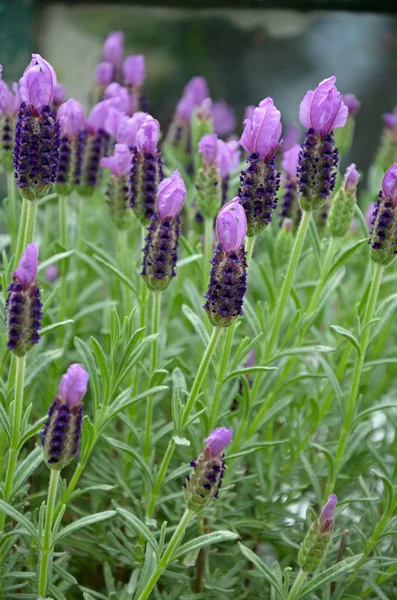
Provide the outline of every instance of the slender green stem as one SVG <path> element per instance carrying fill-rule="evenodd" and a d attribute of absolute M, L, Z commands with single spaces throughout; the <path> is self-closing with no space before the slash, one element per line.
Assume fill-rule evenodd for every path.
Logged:
<path fill-rule="evenodd" d="M 288 595 L 287 600 L 296 600 L 300 595 L 301 590 L 306 580 L 306 573 L 302 570 L 300 570 L 290 591 Z"/>
<path fill-rule="evenodd" d="M 153 412 L 153 397 L 152 395 L 147 399 L 146 414 L 146 421 L 144 445 L 144 458 L 149 461 L 151 449 L 151 442 L 152 432 L 151 432 Z M 161 301 L 161 292 L 153 292 L 152 315 L 152 323 L 151 334 L 159 334 Z M 151 374 L 153 374 L 157 368 L 158 354 L 158 338 L 153 341 L 152 345 L 151 368 Z"/>
<path fill-rule="evenodd" d="M 246 257 L 247 265 L 249 265 L 251 261 L 255 244 L 257 236 L 252 236 L 247 238 L 245 249 L 246 251 Z"/>
<path fill-rule="evenodd" d="M 37 205 L 37 200 L 31 200 L 26 202 L 28 202 L 26 222 L 25 241 L 25 246 L 33 242 L 36 217 Z"/>
<path fill-rule="evenodd" d="M 78 206 L 78 216 L 77 214 L 78 223 L 77 234 L 75 244 L 76 254 L 74 258 L 74 274 L 70 296 L 71 303 L 70 314 L 74 314 L 76 307 L 77 300 L 79 295 L 78 293 L 80 285 L 79 271 L 81 262 L 79 254 L 83 252 L 84 245 L 83 241 L 87 218 L 87 199 L 77 194 Z"/>
<path fill-rule="evenodd" d="M 79 462 L 76 468 L 67 488 L 58 502 L 55 512 L 55 518 L 57 517 L 63 506 L 63 505 L 67 505 L 73 493 L 81 475 L 85 467 L 89 454 L 85 456 L 85 462 Z"/>
<path fill-rule="evenodd" d="M 180 544 L 183 538 L 190 519 L 194 513 L 190 510 L 186 509 L 184 514 L 175 531 L 165 551 L 152 575 L 136 600 L 147 600 L 161 575 L 167 567 Z"/>
<path fill-rule="evenodd" d="M 25 378 L 26 356 L 17 357 L 15 376 L 14 395 L 13 408 L 12 406 L 11 436 L 9 452 L 7 472 L 4 487 L 3 500 L 8 503 L 11 497 L 15 472 L 19 451 L 19 446 L 21 434 L 21 425 L 23 409 L 24 385 Z M 5 512 L 0 512 L 0 531 L 3 530 L 5 519 Z"/>
<path fill-rule="evenodd" d="M 198 370 L 185 407 L 182 418 L 182 429 L 186 424 L 190 415 L 201 389 L 202 384 L 208 370 L 211 359 L 214 352 L 220 335 L 222 331 L 222 327 L 214 327 L 209 341 Z"/>
<path fill-rule="evenodd" d="M 51 562 L 52 550 L 52 527 L 57 490 L 58 483 L 60 472 L 59 470 L 51 469 L 50 479 L 47 498 L 44 532 L 40 555 L 40 566 L 38 582 L 38 595 L 43 598 L 46 596 L 49 568 Z"/>
<path fill-rule="evenodd" d="M 206 292 L 209 280 L 209 272 L 211 267 L 210 262 L 212 256 L 213 248 L 213 219 L 205 217 L 204 222 L 204 257 L 203 280 L 203 288 Z"/>
<path fill-rule="evenodd" d="M 11 254 L 15 253 L 17 242 L 17 230 L 16 217 L 17 211 L 16 194 L 16 190 L 14 172 L 8 172 L 7 175 L 7 184 L 8 206 L 8 227 L 11 240 Z"/>
<path fill-rule="evenodd" d="M 215 390 L 211 405 L 209 420 L 209 432 L 214 428 L 218 414 L 219 406 L 224 378 L 225 378 L 232 347 L 236 323 L 238 321 L 234 321 L 227 330 L 223 345 L 223 353 L 215 387 Z"/>
<path fill-rule="evenodd" d="M 274 320 L 271 336 L 267 348 L 265 358 L 265 364 L 270 360 L 274 348 L 277 344 L 281 325 L 285 309 L 292 286 L 295 273 L 299 260 L 310 221 L 312 213 L 310 212 L 304 211 L 299 227 L 297 235 L 290 259 L 286 275 L 281 292 L 281 296 L 277 306 L 277 311 Z"/>
<path fill-rule="evenodd" d="M 17 264 L 21 255 L 25 248 L 26 244 L 25 240 L 26 226 L 27 215 L 28 211 L 28 207 L 29 201 L 22 197 L 22 201 L 21 210 L 19 224 L 17 241 L 15 257 L 15 264 Z"/>
<path fill-rule="evenodd" d="M 120 245 L 119 251 L 120 253 L 120 258 L 121 268 L 126 277 L 130 279 L 131 275 L 130 270 L 129 247 L 129 241 L 128 236 L 129 232 L 128 229 L 123 229 L 125 230 L 117 231 L 117 237 L 119 241 Z M 132 303 L 131 290 L 125 285 L 121 282 L 124 302 L 124 313 L 126 317 L 131 313 L 132 307 Z"/>
<path fill-rule="evenodd" d="M 139 314 L 139 328 L 144 328 L 146 324 L 146 307 L 147 303 L 148 289 L 143 277 L 140 277 L 141 285 L 139 305 L 140 309 Z M 141 369 L 138 363 L 135 369 L 134 386 L 134 391 L 136 394 L 138 393 Z M 145 240 L 147 229 L 142 225 L 141 234 L 141 247 L 144 248 L 145 244 Z"/>
<path fill-rule="evenodd" d="M 154 483 L 151 493 L 148 505 L 147 511 L 147 515 L 149 518 L 152 517 L 156 506 L 157 500 L 161 491 L 164 479 L 175 448 L 175 442 L 173 438 L 171 438 L 164 455 L 160 467 L 159 471 Z"/>
<path fill-rule="evenodd" d="M 370 338 L 370 327 L 367 326 L 373 318 L 382 277 L 383 271 L 383 267 L 380 263 L 376 263 L 367 302 L 363 324 L 363 331 L 360 343 L 360 351 L 356 357 L 352 383 L 350 394 L 335 457 L 334 470 L 333 477 L 329 479 L 326 490 L 326 497 L 333 491 L 344 457 L 347 442 L 349 438 L 355 415 L 356 405 L 359 389 L 362 371 Z"/>
<path fill-rule="evenodd" d="M 66 251 L 68 249 L 67 234 L 67 203 L 65 195 L 60 194 L 58 198 L 59 204 L 59 240 L 62 247 L 62 251 Z M 68 297 L 67 282 L 66 278 L 67 274 L 67 261 L 65 258 L 61 263 L 60 267 L 61 273 L 61 279 L 60 283 L 61 287 L 60 294 L 60 302 L 59 321 L 63 321 L 66 319 L 67 301 Z M 59 336 L 60 344 L 64 340 L 65 328 L 61 327 L 59 330 Z"/>

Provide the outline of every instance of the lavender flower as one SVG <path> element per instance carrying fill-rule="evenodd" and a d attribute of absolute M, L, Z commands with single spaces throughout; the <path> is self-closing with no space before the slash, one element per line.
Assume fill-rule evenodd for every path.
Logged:
<path fill-rule="evenodd" d="M 247 161 L 249 167 L 240 174 L 241 186 L 238 193 L 247 218 L 247 233 L 249 237 L 259 234 L 272 220 L 272 213 L 277 204 L 276 195 L 279 187 L 280 175 L 276 168 L 275 161 L 275 153 L 280 144 L 279 140 L 281 133 L 280 113 L 276 108 L 272 99 L 268 97 L 261 102 L 254 110 L 252 119 L 245 119 L 244 124 L 245 128 L 239 142 L 249 154 Z"/>
<path fill-rule="evenodd" d="M 114 31 L 109 33 L 109 34 L 103 45 L 103 56 L 105 61 L 111 63 L 114 69 L 118 69 L 121 65 L 124 53 L 124 33 L 121 31 Z"/>
<path fill-rule="evenodd" d="M 143 225 L 148 225 L 155 212 L 156 195 L 159 184 L 163 177 L 162 170 L 162 163 L 160 151 L 158 147 L 159 131 L 159 125 L 158 121 L 148 114 L 140 122 L 137 128 L 136 135 L 136 145 L 133 150 L 133 156 L 130 177 L 130 204 L 135 214 Z"/>
<path fill-rule="evenodd" d="M 377 202 L 374 202 L 369 205 L 367 210 L 365 214 L 365 218 L 367 226 L 369 231 L 371 230 L 376 212 L 377 206 Z"/>
<path fill-rule="evenodd" d="M 294 124 L 289 124 L 287 128 L 281 144 L 281 149 L 284 154 L 289 150 L 295 146 L 300 145 L 301 135 L 300 129 L 298 125 Z"/>
<path fill-rule="evenodd" d="M 280 225 L 281 225 L 284 219 L 291 219 L 294 230 L 298 227 L 301 217 L 301 212 L 298 195 L 298 167 L 301 148 L 298 144 L 295 144 L 286 151 L 284 153 L 282 162 L 282 166 L 285 171 L 284 193 L 280 213 L 281 220 Z"/>
<path fill-rule="evenodd" d="M 246 255 L 243 243 L 247 230 L 247 224 L 244 210 L 237 197 L 223 206 L 219 212 L 216 223 L 216 229 L 219 243 L 215 251 L 215 255 L 211 262 L 210 281 L 208 290 L 205 296 L 207 300 L 204 306 L 212 325 L 217 326 L 228 327 L 242 312 L 243 301 L 246 288 Z"/>
<path fill-rule="evenodd" d="M 6 326 L 8 337 L 7 347 L 17 356 L 24 356 L 33 345 L 38 343 L 40 336 L 38 332 L 41 328 L 42 310 L 42 305 L 40 301 L 40 290 L 36 279 L 38 264 L 38 248 L 37 244 L 33 243 L 27 246 L 21 257 L 17 268 L 13 273 L 13 277 L 12 282 L 8 289 L 8 295 L 6 303 Z"/>
<path fill-rule="evenodd" d="M 329 233 L 332 237 L 342 237 L 346 235 L 350 228 L 354 214 L 356 202 L 356 193 L 357 187 L 360 177 L 360 175 L 356 169 L 356 166 L 353 162 L 347 169 L 343 182 L 333 201 L 330 213 L 328 218 L 327 229 Z"/>
<path fill-rule="evenodd" d="M 131 152 L 126 144 L 116 144 L 114 148 L 114 155 L 102 158 L 100 162 L 101 166 L 109 168 L 112 173 L 108 182 L 106 194 L 111 218 L 119 229 L 127 229 L 130 223 L 129 194 L 129 173 L 131 168 L 132 156 Z"/>
<path fill-rule="evenodd" d="M 47 420 L 42 431 L 42 443 L 45 459 L 50 469 L 61 470 L 73 459 L 77 452 L 80 444 L 83 406 L 82 399 L 87 391 L 89 375 L 80 364 L 72 364 L 62 378 L 58 394 L 50 407 Z"/>
<path fill-rule="evenodd" d="M 70 99 L 59 107 L 57 114 L 60 128 L 60 140 L 59 161 L 56 178 L 55 190 L 62 194 L 69 194 L 73 191 L 81 166 L 79 163 L 79 145 L 80 139 L 78 135 L 84 123 L 84 110 L 81 104 L 74 99 Z"/>
<path fill-rule="evenodd" d="M 316 90 L 307 92 L 300 106 L 300 120 L 308 129 L 299 160 L 299 180 L 301 208 L 306 211 L 316 210 L 322 206 L 335 187 L 336 175 L 336 167 L 338 163 L 338 152 L 334 146 L 333 129 L 345 126 L 348 110 L 335 86 L 336 77 L 331 77 L 321 82 Z"/>
<path fill-rule="evenodd" d="M 104 92 L 104 99 L 113 101 L 108 103 L 109 108 L 110 106 L 128 115 L 132 115 L 137 107 L 137 101 L 135 97 L 130 94 L 128 90 L 116 82 L 113 82 L 107 86 Z"/>
<path fill-rule="evenodd" d="M 78 187 L 79 194 L 83 196 L 91 196 L 99 183 L 99 170 L 101 158 L 106 155 L 109 141 L 109 135 L 104 129 L 109 110 L 114 106 L 110 100 L 100 102 L 93 107 L 85 123 L 85 126 L 79 131 L 76 167 L 76 178 L 75 182 Z"/>
<path fill-rule="evenodd" d="M 382 115 L 382 118 L 387 128 L 391 130 L 397 130 L 397 106 L 393 109 L 393 113 L 386 113 Z"/>
<path fill-rule="evenodd" d="M 8 86 L 2 79 L 2 66 L 0 63 L 0 162 L 5 171 L 13 172 L 13 153 L 16 119 L 21 101 L 19 89 L 19 84 L 13 83 L 11 92 Z"/>
<path fill-rule="evenodd" d="M 148 114 L 144 112 L 136 112 L 133 116 L 129 118 L 124 115 L 120 121 L 116 134 L 116 138 L 117 142 L 127 144 L 130 149 L 136 147 L 136 138 L 137 130 L 140 124 L 145 118 Z"/>
<path fill-rule="evenodd" d="M 371 257 L 373 261 L 385 265 L 389 264 L 397 253 L 397 163 L 394 163 L 384 175 L 382 183 L 382 190 L 379 194 L 375 210 L 373 214 L 372 225 L 369 242 L 372 248 Z"/>
<path fill-rule="evenodd" d="M 206 218 L 212 219 L 216 216 L 221 205 L 222 194 L 221 177 L 220 171 L 217 160 L 218 152 L 218 142 L 216 134 L 205 134 L 198 144 L 198 150 L 202 157 L 202 165 L 197 174 L 197 181 L 196 185 L 197 191 L 197 201 L 199 213 Z"/>
<path fill-rule="evenodd" d="M 361 103 L 355 95 L 351 93 L 347 93 L 342 96 L 342 98 L 344 103 L 348 110 L 348 117 L 352 117 L 355 118 L 357 115 L 361 107 Z"/>
<path fill-rule="evenodd" d="M 218 140 L 217 145 L 217 161 L 221 176 L 222 194 L 222 204 L 226 203 L 228 199 L 229 183 L 229 178 L 231 173 L 239 167 L 241 152 L 239 148 L 239 142 L 236 140 L 232 140 L 225 142 L 222 140 Z"/>
<path fill-rule="evenodd" d="M 328 546 L 335 526 L 334 514 L 337 498 L 335 494 L 331 494 L 328 499 L 322 510 L 319 518 L 311 526 L 302 544 L 298 557 L 301 568 L 307 573 L 312 573 L 317 569 L 325 555 Z"/>
<path fill-rule="evenodd" d="M 123 79 L 124 83 L 132 94 L 136 97 L 138 110 L 147 112 L 148 110 L 147 100 L 144 91 L 144 84 L 146 77 L 145 57 L 142 55 L 131 55 L 126 57 L 122 66 Z"/>
<path fill-rule="evenodd" d="M 183 95 L 192 97 L 196 106 L 200 105 L 210 94 L 207 82 L 205 78 L 201 76 L 195 76 L 186 84 L 183 91 Z"/>
<path fill-rule="evenodd" d="M 45 278 L 48 283 L 52 283 L 56 281 L 58 279 L 59 275 L 58 267 L 54 264 L 48 266 L 45 271 Z"/>
<path fill-rule="evenodd" d="M 52 102 L 52 106 L 55 111 L 57 110 L 60 105 L 64 102 L 66 94 L 66 90 L 65 89 L 61 84 L 57 83 L 56 83 L 54 88 Z"/>
<path fill-rule="evenodd" d="M 236 116 L 234 111 L 232 107 L 227 104 L 224 100 L 218 100 L 212 104 L 212 117 L 213 121 L 214 131 L 217 135 L 222 137 L 230 135 L 235 130 L 236 124 Z"/>
<path fill-rule="evenodd" d="M 142 264 L 143 268 L 141 274 L 150 290 L 159 291 L 166 289 L 176 274 L 177 251 L 180 232 L 178 215 L 183 205 L 186 195 L 186 187 L 177 169 L 169 178 L 163 179 L 159 185 L 158 190 L 156 211 L 152 217 L 147 236 L 145 240 L 146 244 L 142 251 L 144 255 Z"/>
<path fill-rule="evenodd" d="M 209 436 L 205 439 L 206 445 L 203 451 L 197 459 L 190 462 L 192 469 L 191 474 L 186 476 L 185 482 L 183 484 L 187 507 L 191 510 L 198 512 L 205 508 L 209 505 L 213 498 L 218 498 L 224 474 L 226 468 L 223 451 L 225 447 L 229 444 L 232 438 L 232 429 L 221 427 L 212 431 Z"/>
<path fill-rule="evenodd" d="M 391 113 L 386 113 L 381 116 L 385 125 L 380 146 L 376 160 L 378 167 L 381 171 L 386 171 L 390 165 L 397 161 L 397 105 Z"/>
<path fill-rule="evenodd" d="M 50 107 L 56 82 L 56 75 L 50 64 L 37 54 L 33 54 L 33 59 L 26 69 L 19 83 L 22 102 L 20 106 L 15 132 L 14 158 L 13 163 L 16 172 L 17 182 L 23 196 L 28 200 L 40 199 L 47 194 L 51 184 L 55 181 L 59 156 L 59 124 L 54 118 Z"/>
<path fill-rule="evenodd" d="M 113 78 L 113 72 L 114 72 L 112 63 L 104 61 L 98 64 L 95 71 L 95 79 L 96 83 L 104 89 L 112 82 Z"/>

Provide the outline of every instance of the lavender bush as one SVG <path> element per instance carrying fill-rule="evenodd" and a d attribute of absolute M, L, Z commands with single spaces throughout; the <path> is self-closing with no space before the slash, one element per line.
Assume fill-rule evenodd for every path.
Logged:
<path fill-rule="evenodd" d="M 296 112 L 307 132 L 303 139 L 296 125 L 283 135 L 281 114 L 270 97 L 246 109 L 244 124 L 238 125 L 232 108 L 222 101 L 212 103 L 206 80 L 199 75 L 186 84 L 166 131 L 148 111 L 150 100 L 145 93 L 146 68 L 144 55 L 124 56 L 122 32 L 109 33 L 101 60 L 93 76 L 92 105 L 86 116 L 79 101 L 68 98 L 51 65 L 36 53 L 18 83 L 10 87 L 0 79 L 0 158 L 9 189 L 0 214 L 7 236 L 2 254 L 1 301 L 4 330 L 1 344 L 0 415 L 0 597 L 5 599 L 106 600 L 184 599 L 352 600 L 395 597 L 397 505 L 395 368 L 397 215 L 396 109 L 383 117 L 385 127 L 366 191 L 360 187 L 360 165 L 340 163 L 350 148 L 360 103 L 352 94 L 341 95 L 332 76 L 307 93 Z"/>

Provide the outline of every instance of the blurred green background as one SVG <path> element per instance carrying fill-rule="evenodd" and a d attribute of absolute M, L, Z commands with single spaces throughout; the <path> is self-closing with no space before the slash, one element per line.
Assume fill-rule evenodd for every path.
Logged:
<path fill-rule="evenodd" d="M 320 80 L 333 74 L 337 75 L 337 85 L 341 92 L 354 92 L 362 102 L 362 109 L 358 117 L 355 141 L 348 160 L 354 160 L 360 169 L 366 171 L 374 156 L 382 128 L 381 114 L 392 110 L 397 101 L 397 18 L 394 14 L 382 13 L 313 10 L 302 12 L 284 9 L 194 8 L 190 9 L 141 5 L 109 3 L 84 3 L 36 2 L 32 0 L 0 1 L 0 61 L 4 67 L 3 77 L 8 81 L 17 80 L 28 62 L 32 51 L 37 51 L 54 65 L 60 82 L 67 88 L 68 96 L 77 98 L 89 108 L 89 92 L 92 85 L 95 65 L 100 60 L 102 44 L 109 30 L 122 29 L 126 34 L 126 53 L 145 53 L 147 60 L 147 88 L 150 110 L 166 128 L 185 83 L 192 75 L 201 74 L 208 79 L 213 99 L 223 98 L 235 108 L 240 128 L 245 105 L 258 103 L 264 96 L 271 95 L 282 114 L 284 126 L 298 120 L 299 104 L 306 90 L 315 87 Z M 325 6 L 325 2 L 318 2 L 317 7 Z"/>

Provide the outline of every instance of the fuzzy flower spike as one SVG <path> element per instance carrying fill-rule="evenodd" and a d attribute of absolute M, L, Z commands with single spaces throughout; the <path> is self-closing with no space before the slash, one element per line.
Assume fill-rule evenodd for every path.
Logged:
<path fill-rule="evenodd" d="M 6 303 L 6 325 L 8 336 L 8 341 L 7 346 L 16 356 L 24 356 L 33 345 L 37 344 L 40 338 L 39 331 L 41 328 L 42 310 L 42 305 L 40 301 L 40 290 L 36 279 L 38 264 L 38 246 L 34 243 L 30 243 L 26 248 L 21 257 L 17 268 L 13 273 L 13 279 L 11 284 L 8 289 L 8 295 Z"/>
<path fill-rule="evenodd" d="M 145 239 L 146 244 L 143 250 L 142 275 L 149 289 L 159 291 L 166 289 L 176 274 L 177 250 L 179 242 L 180 228 L 179 213 L 182 208 L 186 195 L 186 186 L 177 169 L 170 177 L 165 179 L 159 184 L 158 189 L 156 212 L 152 217 L 151 223 L 148 229 L 148 234 Z"/>
<path fill-rule="evenodd" d="M 382 117 L 385 127 L 383 133 L 379 150 L 376 159 L 376 163 L 381 171 L 386 171 L 390 165 L 397 161 L 397 106 L 395 106 L 393 112 L 383 114 Z"/>
<path fill-rule="evenodd" d="M 33 54 L 33 59 L 26 69 L 19 83 L 22 102 L 20 106 L 15 132 L 14 156 L 13 165 L 16 173 L 17 183 L 23 196 L 28 200 L 40 199 L 47 194 L 56 177 L 59 155 L 59 123 L 54 118 L 51 107 L 56 81 L 55 72 L 51 65 L 38 54 Z"/>
<path fill-rule="evenodd" d="M 243 243 L 247 230 L 247 222 L 244 210 L 237 197 L 222 207 L 218 214 L 216 222 L 216 230 L 219 243 L 215 251 L 215 255 L 211 261 L 212 266 L 208 290 L 205 296 L 207 300 L 204 306 L 212 325 L 217 326 L 228 327 L 242 312 L 243 301 L 246 288 L 246 255 Z"/>
<path fill-rule="evenodd" d="M 282 220 L 280 224 L 281 226 L 283 219 L 291 219 L 294 229 L 298 228 L 301 216 L 301 211 L 298 196 L 298 172 L 297 172 L 301 148 L 299 144 L 295 144 L 284 152 L 282 163 L 282 166 L 285 172 L 285 178 L 284 193 L 281 207 L 280 216 Z"/>
<path fill-rule="evenodd" d="M 131 165 L 132 156 L 128 146 L 125 144 L 115 144 L 113 156 L 101 158 L 100 165 L 107 168 L 111 171 L 111 175 L 109 179 L 106 193 L 111 218 L 119 229 L 126 229 L 130 223 L 131 212 L 129 206 L 129 176 Z"/>
<path fill-rule="evenodd" d="M 59 161 L 56 179 L 55 190 L 62 194 L 70 194 L 73 190 L 76 182 L 79 178 L 81 171 L 80 131 L 84 123 L 84 110 L 82 105 L 77 101 L 73 99 L 69 99 L 58 108 L 57 116 L 59 121 L 61 138 L 60 143 Z"/>
<path fill-rule="evenodd" d="M 93 107 L 86 121 L 84 126 L 80 131 L 78 135 L 76 182 L 80 196 L 89 196 L 93 194 L 99 183 L 100 177 L 100 161 L 102 157 L 106 155 L 109 142 L 109 135 L 105 130 L 105 124 L 110 110 L 113 106 L 112 99 L 100 102 Z"/>
<path fill-rule="evenodd" d="M 332 237 L 343 237 L 348 233 L 354 214 L 356 203 L 356 192 L 360 177 L 354 163 L 347 168 L 343 182 L 333 200 L 331 210 L 328 218 L 327 229 L 329 233 Z"/>
<path fill-rule="evenodd" d="M 160 182 L 163 178 L 161 154 L 158 145 L 160 131 L 159 122 L 150 115 L 146 115 L 139 123 L 137 128 L 130 176 L 130 204 L 136 216 L 143 225 L 148 225 L 156 210 L 156 196 L 158 187 Z"/>
<path fill-rule="evenodd" d="M 137 100 L 138 110 L 148 112 L 148 107 L 147 100 L 144 89 L 144 84 L 146 77 L 146 72 L 145 55 L 131 55 L 126 57 L 122 65 L 123 81 L 129 91 Z"/>
<path fill-rule="evenodd" d="M 240 177 L 241 185 L 238 194 L 245 211 L 247 220 L 247 233 L 249 237 L 259 234 L 272 220 L 272 213 L 277 203 L 276 195 L 280 185 L 280 173 L 276 170 L 275 159 L 275 153 L 280 145 L 281 128 L 281 115 L 274 105 L 273 99 L 269 97 L 260 102 L 259 106 L 254 109 L 252 117 L 244 120 L 244 130 L 239 142 L 249 154 L 247 161 L 249 167 L 242 172 Z"/>
<path fill-rule="evenodd" d="M 213 498 L 218 498 L 224 474 L 226 468 L 223 451 L 225 447 L 229 444 L 232 438 L 232 429 L 221 427 L 212 431 L 209 436 L 205 439 L 206 445 L 203 451 L 197 459 L 190 462 L 192 469 L 191 475 L 187 475 L 183 485 L 187 506 L 191 510 L 198 512 L 209 505 Z"/>
<path fill-rule="evenodd" d="M 385 265 L 389 264 L 397 253 L 397 163 L 394 163 L 384 175 L 382 183 L 382 189 L 378 196 L 378 200 L 372 218 L 372 227 L 369 242 L 372 248 L 371 257 L 373 261 Z"/>
<path fill-rule="evenodd" d="M 321 82 L 316 89 L 307 92 L 300 106 L 300 122 L 307 127 L 306 138 L 299 157 L 298 180 L 300 191 L 300 200 L 301 208 L 306 211 L 312 211 L 321 207 L 334 189 L 336 180 L 336 169 L 338 162 L 338 152 L 334 145 L 333 129 L 345 126 L 348 114 L 348 109 L 335 86 L 336 77 L 331 77 Z"/>
<path fill-rule="evenodd" d="M 312 573 L 317 569 L 325 555 L 328 546 L 334 529 L 335 524 L 334 513 L 337 502 L 337 498 L 335 494 L 331 494 L 328 498 L 327 502 L 322 509 L 320 516 L 311 526 L 302 544 L 298 557 L 300 565 L 303 571 L 307 573 Z"/>
<path fill-rule="evenodd" d="M 18 83 L 13 83 L 11 92 L 8 86 L 2 79 L 2 67 L 0 63 L 0 162 L 5 171 L 13 172 L 13 152 L 16 122 L 19 109 L 21 102 Z"/>
<path fill-rule="evenodd" d="M 50 469 L 62 470 L 75 456 L 79 448 L 81 436 L 81 431 L 83 407 L 82 400 L 87 391 L 89 375 L 80 364 L 72 364 L 62 378 L 60 384 L 59 393 L 49 408 L 47 420 L 42 431 L 42 443 L 45 459 Z"/>

